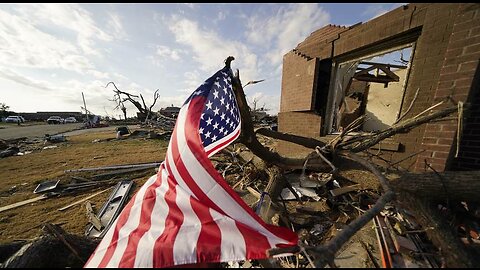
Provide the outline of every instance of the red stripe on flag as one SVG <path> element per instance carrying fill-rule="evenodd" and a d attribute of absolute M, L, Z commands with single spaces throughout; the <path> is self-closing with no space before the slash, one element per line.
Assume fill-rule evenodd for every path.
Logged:
<path fill-rule="evenodd" d="M 235 221 L 235 222 L 245 241 L 246 251 L 246 257 L 250 259 L 258 259 L 267 257 L 266 254 L 266 250 L 270 249 L 270 244 L 267 239 L 264 235 L 259 233 L 251 228 L 241 223 L 242 222 Z"/>
<path fill-rule="evenodd" d="M 153 267 L 166 267 L 174 265 L 174 260 L 173 247 L 179 230 L 182 224 L 184 219 L 183 214 L 179 208 L 176 203 L 176 189 L 177 183 L 173 177 L 170 175 L 164 180 L 168 180 L 168 190 L 165 194 L 165 200 L 169 208 L 168 214 L 165 220 L 165 227 L 163 233 L 156 239 L 154 247 L 153 256 Z M 168 164 L 168 160 L 166 160 L 167 166 Z"/>
<path fill-rule="evenodd" d="M 201 229 L 197 243 L 197 262 L 216 262 L 220 261 L 221 255 L 221 237 L 222 237 L 220 229 L 215 221 L 212 217 L 208 208 L 197 200 L 191 196 L 190 200 L 192 208 L 200 220 L 201 222 Z"/>
<path fill-rule="evenodd" d="M 131 232 L 128 238 L 128 241 L 126 249 L 123 254 L 122 258 L 119 264 L 119 268 L 133 268 L 134 266 L 139 241 L 142 237 L 151 227 L 152 218 L 151 216 L 157 197 L 156 190 L 161 184 L 163 180 L 161 172 L 164 168 L 164 163 L 160 166 L 156 181 L 150 186 L 149 186 L 144 195 L 142 202 L 140 221 L 138 227 Z"/>

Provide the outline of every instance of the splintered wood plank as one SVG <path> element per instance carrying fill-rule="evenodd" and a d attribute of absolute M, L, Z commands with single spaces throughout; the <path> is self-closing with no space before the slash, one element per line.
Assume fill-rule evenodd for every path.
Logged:
<path fill-rule="evenodd" d="M 335 197 L 336 196 L 342 195 L 349 192 L 353 191 L 358 190 L 361 188 L 360 184 L 355 184 L 350 186 L 338 188 L 333 190 L 330 190 L 331 195 Z"/>
<path fill-rule="evenodd" d="M 41 196 L 26 200 L 12 204 L 2 207 L 0 207 L 0 212 L 1 212 L 19 207 L 27 204 L 41 200 L 46 198 L 49 197 L 45 195 L 41 195 Z"/>

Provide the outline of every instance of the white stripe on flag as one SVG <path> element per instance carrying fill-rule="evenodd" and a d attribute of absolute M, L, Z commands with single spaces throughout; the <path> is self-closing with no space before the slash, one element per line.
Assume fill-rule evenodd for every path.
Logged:
<path fill-rule="evenodd" d="M 181 264 L 192 263 L 196 263 L 196 248 L 200 232 L 202 228 L 202 224 L 197 216 L 194 212 L 191 205 L 190 197 L 181 187 L 177 185 L 177 196 L 176 201 L 177 205 L 183 214 L 184 218 L 182 225 L 179 230 L 174 243 L 173 248 L 173 252 L 174 260 L 176 265 Z"/>
<path fill-rule="evenodd" d="M 165 218 L 167 217 L 169 208 L 168 207 L 165 200 L 165 194 L 168 189 L 168 181 L 165 167 L 164 165 L 161 173 L 162 177 L 162 181 L 160 186 L 155 190 L 156 194 L 156 202 L 154 206 L 150 217 L 151 221 L 151 227 L 142 237 L 139 241 L 136 252 L 136 256 L 134 266 L 135 268 L 142 267 L 149 268 L 153 267 L 153 259 L 154 247 L 156 242 L 155 240 L 164 232 L 165 224 Z"/>
<path fill-rule="evenodd" d="M 241 260 L 246 258 L 246 244 L 242 234 L 238 229 L 236 225 L 235 221 L 230 218 L 225 216 L 210 208 L 210 213 L 212 217 L 215 221 L 219 228 L 221 232 L 221 260 L 224 261 Z"/>
<path fill-rule="evenodd" d="M 169 163 L 169 167 L 172 173 L 172 177 L 174 177 L 177 182 L 177 183 L 183 190 L 196 199 L 198 199 L 188 186 L 183 178 L 178 171 L 173 156 L 173 146 L 169 146 L 167 150 L 168 161 Z M 184 161 L 185 167 L 187 167 L 187 165 Z M 180 148 L 179 151 L 180 153 Z"/>

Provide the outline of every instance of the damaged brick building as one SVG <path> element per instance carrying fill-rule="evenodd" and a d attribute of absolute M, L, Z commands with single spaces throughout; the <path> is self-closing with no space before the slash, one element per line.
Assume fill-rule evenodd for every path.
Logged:
<path fill-rule="evenodd" d="M 480 5 L 472 3 L 419 4 L 415 3 L 402 6 L 374 19 L 348 27 L 329 25 L 315 31 L 284 56 L 283 63 L 281 102 L 278 117 L 278 131 L 304 136 L 319 138 L 337 133 L 359 115 L 366 113 L 369 119 L 358 132 L 369 132 L 382 129 L 391 125 L 401 118 L 406 119 L 414 116 L 449 96 L 456 102 L 472 103 L 471 110 L 464 114 L 462 130 L 457 135 L 457 118 L 452 116 L 445 120 L 425 124 L 415 128 L 406 134 L 398 134 L 379 145 L 381 158 L 394 162 L 404 160 L 398 164 L 411 171 L 425 171 L 424 159 L 436 170 L 464 170 L 480 168 L 480 73 L 479 69 L 480 47 Z M 287 142 L 279 142 L 278 152 L 287 155 L 303 155 L 311 150 Z M 455 157 L 457 149 L 457 137 L 459 137 L 459 151 Z"/>

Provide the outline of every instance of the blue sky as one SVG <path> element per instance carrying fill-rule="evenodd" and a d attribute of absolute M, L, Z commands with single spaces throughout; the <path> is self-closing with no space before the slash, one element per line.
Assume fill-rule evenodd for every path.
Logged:
<path fill-rule="evenodd" d="M 190 93 L 217 70 L 223 67 L 223 59 L 232 54 L 235 58 L 231 68 L 240 70 L 242 82 L 265 79 L 263 83 L 247 86 L 245 90 L 248 100 L 256 99 L 274 114 L 278 112 L 280 100 L 282 61 L 283 55 L 292 49 L 312 32 L 330 23 L 347 26 L 360 22 L 365 22 L 397 7 L 402 4 L 329 3 L 323 4 L 308 3 L 304 4 L 0 4 L 0 103 L 5 103 L 15 112 L 56 111 L 79 111 L 83 105 L 81 93 L 84 93 L 88 109 L 98 114 L 119 117 L 122 111 L 114 110 L 113 93 L 111 86 L 104 88 L 109 81 L 113 81 L 119 89 L 144 96 L 148 105 L 152 102 L 154 90 L 159 89 L 160 98 L 155 106 L 155 110 L 171 105 L 180 106 Z M 129 103 L 126 110 L 129 116 L 135 115 L 136 111 Z"/>

